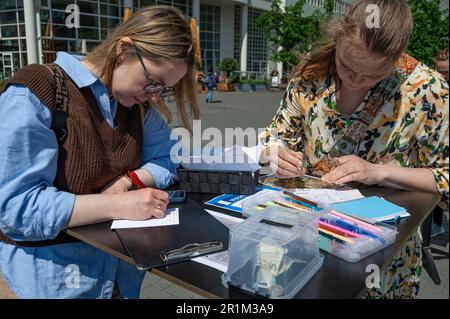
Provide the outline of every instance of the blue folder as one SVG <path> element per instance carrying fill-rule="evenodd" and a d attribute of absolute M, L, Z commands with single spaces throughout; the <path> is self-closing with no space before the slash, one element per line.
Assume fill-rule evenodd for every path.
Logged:
<path fill-rule="evenodd" d="M 374 196 L 353 200 L 332 204 L 331 208 L 339 212 L 350 216 L 359 217 L 365 219 L 371 219 L 377 221 L 384 221 L 396 219 L 402 217 L 406 217 L 410 215 L 405 208 L 401 207 L 390 202 L 380 197 Z"/>

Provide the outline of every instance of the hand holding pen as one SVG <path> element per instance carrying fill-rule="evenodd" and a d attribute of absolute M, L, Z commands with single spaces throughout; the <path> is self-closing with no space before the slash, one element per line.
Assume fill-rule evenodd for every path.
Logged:
<path fill-rule="evenodd" d="M 281 138 L 277 138 L 277 143 L 271 143 L 263 152 L 261 159 L 261 163 L 269 163 L 274 175 L 280 178 L 290 178 L 303 176 L 305 172 L 303 166 L 303 154 L 300 152 L 296 152 L 290 149 L 286 142 Z M 279 136 L 276 132 L 271 135 L 274 136 Z"/>
<path fill-rule="evenodd" d="M 165 191 L 154 188 L 147 187 L 144 183 L 134 171 L 128 171 L 125 175 L 114 181 L 104 189 L 101 193 L 120 197 L 119 205 L 117 205 L 117 211 L 112 219 L 146 220 L 150 218 L 163 218 L 169 203 L 169 194 Z"/>

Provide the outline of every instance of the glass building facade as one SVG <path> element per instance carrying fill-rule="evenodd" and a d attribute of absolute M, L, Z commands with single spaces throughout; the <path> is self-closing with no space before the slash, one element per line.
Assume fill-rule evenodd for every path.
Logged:
<path fill-rule="evenodd" d="M 133 0 L 133 11 L 145 6 L 158 4 L 176 7 L 180 9 L 189 16 L 193 16 L 193 5 L 198 5 L 200 32 L 200 43 L 203 69 L 206 73 L 212 68 L 215 72 L 222 58 L 234 57 L 240 64 L 242 51 L 247 54 L 247 71 L 254 74 L 267 72 L 269 53 L 269 46 L 263 32 L 256 24 L 257 19 L 266 9 L 270 8 L 270 1 L 254 0 L 248 7 L 247 46 L 243 51 L 241 47 L 242 35 L 242 2 L 230 0 Z M 45 63 L 54 61 L 56 51 L 65 51 L 71 53 L 82 54 L 87 52 L 107 37 L 111 30 L 121 22 L 124 12 L 124 0 L 36 0 L 37 5 L 39 49 L 40 61 Z M 23 0 L 0 0 L 0 78 L 8 78 L 17 70 L 27 64 L 26 41 Z M 66 12 L 69 5 L 77 5 L 80 11 L 79 28 L 67 28 L 66 20 L 71 12 Z M 306 2 L 320 5 L 324 0 L 310 0 Z"/>
<path fill-rule="evenodd" d="M 5 78 L 9 78 L 14 72 L 27 63 L 25 37 L 25 30 L 23 6 L 23 0 L 2 0 L 0 3 L 0 79 Z"/>
<path fill-rule="evenodd" d="M 200 4 L 200 42 L 202 62 L 203 69 L 207 72 L 210 70 L 215 70 L 220 62 L 220 6 L 210 5 L 206 5 Z"/>

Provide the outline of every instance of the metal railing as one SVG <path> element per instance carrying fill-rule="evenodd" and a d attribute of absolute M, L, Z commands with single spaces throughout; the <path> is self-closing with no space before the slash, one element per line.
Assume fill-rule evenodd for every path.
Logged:
<path fill-rule="evenodd" d="M 232 73 L 235 78 L 237 78 L 242 81 L 243 80 L 267 80 L 267 76 L 266 71 L 233 71 Z"/>

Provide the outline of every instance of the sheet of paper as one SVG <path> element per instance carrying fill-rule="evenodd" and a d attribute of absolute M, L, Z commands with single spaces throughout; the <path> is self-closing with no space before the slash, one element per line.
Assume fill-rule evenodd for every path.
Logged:
<path fill-rule="evenodd" d="M 214 268 L 220 271 L 225 272 L 227 271 L 229 254 L 228 250 L 217 253 L 200 257 L 194 258 L 192 260 L 197 262 Z M 243 221 L 243 219 L 238 218 L 210 210 L 206 211 L 230 229 L 236 225 Z"/>
<path fill-rule="evenodd" d="M 163 218 L 157 219 L 159 218 L 154 218 L 147 220 L 142 221 L 128 220 L 115 220 L 112 224 L 111 229 L 129 228 L 154 227 L 163 226 L 175 225 L 179 224 L 179 208 L 171 208 L 166 210 L 166 216 Z"/>
<path fill-rule="evenodd" d="M 342 189 L 337 190 L 329 189 L 295 189 L 293 192 L 298 195 L 305 198 L 319 203 L 324 206 L 339 202 L 357 199 L 365 197 L 356 189 Z"/>
<path fill-rule="evenodd" d="M 225 272 L 227 271 L 229 254 L 228 250 L 213 254 L 195 258 L 191 259 L 194 261 L 205 265 L 216 269 L 220 271 Z"/>
<path fill-rule="evenodd" d="M 210 210 L 205 210 L 214 217 L 220 222 L 228 228 L 230 229 L 236 225 L 242 222 L 244 219 L 239 218 L 225 214 Z"/>

